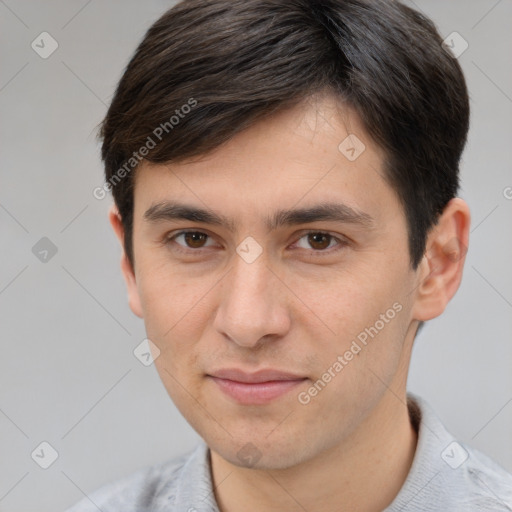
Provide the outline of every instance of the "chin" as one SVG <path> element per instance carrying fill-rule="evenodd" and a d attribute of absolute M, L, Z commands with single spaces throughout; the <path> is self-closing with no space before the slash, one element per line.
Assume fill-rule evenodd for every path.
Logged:
<path fill-rule="evenodd" d="M 280 470 L 290 468 L 303 462 L 313 456 L 313 453 L 309 453 L 310 447 L 303 447 L 296 442 L 279 440 L 272 441 L 264 438 L 259 440 L 254 436 L 246 441 L 236 441 L 230 440 L 228 447 L 224 442 L 216 443 L 208 443 L 211 448 L 224 459 L 235 466 L 242 468 L 264 470 Z"/>

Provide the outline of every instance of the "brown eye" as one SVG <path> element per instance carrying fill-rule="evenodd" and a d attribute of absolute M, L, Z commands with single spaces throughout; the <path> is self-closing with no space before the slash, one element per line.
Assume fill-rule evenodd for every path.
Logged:
<path fill-rule="evenodd" d="M 329 247 L 330 243 L 331 236 L 327 234 L 323 233 L 311 233 L 308 235 L 308 242 L 314 249 L 323 250 Z"/>
<path fill-rule="evenodd" d="M 193 252 L 195 249 L 198 253 L 201 249 L 210 247 L 206 243 L 210 237 L 205 233 L 197 231 L 181 231 L 167 238 L 166 243 L 170 245 L 174 245 L 176 250 L 186 252 Z"/>
<path fill-rule="evenodd" d="M 204 243 L 208 236 L 204 233 L 198 232 L 187 232 L 182 235 L 184 235 L 184 239 L 187 245 L 192 248 L 198 248 L 202 247 Z"/>
<path fill-rule="evenodd" d="M 304 233 L 297 243 L 300 248 L 309 250 L 313 249 L 313 252 L 332 252 L 327 250 L 332 247 L 341 246 L 337 248 L 341 248 L 345 243 L 341 240 L 328 233 L 324 232 L 310 231 L 311 232 Z M 299 243 L 303 240 L 305 240 L 304 244 Z M 333 246 L 332 242 L 336 242 Z"/>

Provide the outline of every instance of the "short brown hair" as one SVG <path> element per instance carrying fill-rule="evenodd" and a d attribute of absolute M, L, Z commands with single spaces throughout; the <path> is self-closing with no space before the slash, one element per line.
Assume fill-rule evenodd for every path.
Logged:
<path fill-rule="evenodd" d="M 100 130 L 105 176 L 121 216 L 125 232 L 125 252 L 134 267 L 132 242 L 134 173 L 142 158 L 155 163 L 167 163 L 207 153 L 266 115 L 290 107 L 317 92 L 327 90 L 357 111 L 369 135 L 386 151 L 385 176 L 401 201 L 407 221 L 411 267 L 416 269 L 425 251 L 427 234 L 459 187 L 459 162 L 466 140 L 469 123 L 469 100 L 463 73 L 456 59 L 442 47 L 442 40 L 433 23 L 418 12 L 396 1 L 383 0 L 188 0 L 178 3 L 151 26 L 125 69 Z"/>

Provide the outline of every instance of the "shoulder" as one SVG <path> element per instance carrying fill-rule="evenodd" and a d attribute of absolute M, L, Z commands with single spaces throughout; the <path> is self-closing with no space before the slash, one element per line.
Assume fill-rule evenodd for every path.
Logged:
<path fill-rule="evenodd" d="M 100 510 L 104 512 L 142 512 L 151 510 L 156 498 L 164 487 L 170 489 L 177 484 L 181 471 L 187 461 L 199 448 L 185 454 L 162 463 L 144 467 L 122 478 L 104 485 L 86 496 L 64 512 L 96 512 Z"/>
<path fill-rule="evenodd" d="M 430 511 L 449 510 L 453 512 L 505 511 L 512 512 L 512 475 L 491 458 L 468 444 L 458 440 L 448 431 L 427 401 L 417 395 L 408 392 L 408 406 L 411 421 L 418 433 L 418 440 L 416 452 L 410 472 L 399 494 L 387 511 L 416 510 L 423 512 Z"/>
<path fill-rule="evenodd" d="M 464 443 L 458 442 L 468 452 L 468 459 L 461 467 L 457 477 L 458 486 L 460 491 L 463 491 L 460 496 L 461 502 L 466 508 L 463 510 L 492 510 L 497 512 L 502 511 L 512 512 L 512 474 L 507 471 L 492 459 L 478 450 Z"/>

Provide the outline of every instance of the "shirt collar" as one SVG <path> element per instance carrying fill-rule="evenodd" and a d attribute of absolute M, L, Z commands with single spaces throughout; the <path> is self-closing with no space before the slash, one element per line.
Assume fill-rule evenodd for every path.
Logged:
<path fill-rule="evenodd" d="M 407 477 L 398 494 L 393 501 L 383 512 L 391 512 L 424 510 L 425 504 L 434 499 L 443 504 L 445 511 L 455 509 L 454 496 L 447 484 L 454 476 L 452 472 L 457 469 L 450 459 L 458 456 L 458 452 L 465 450 L 446 429 L 439 418 L 426 400 L 413 393 L 407 392 L 407 402 L 410 419 L 418 434 L 418 440 L 414 458 Z"/>
<path fill-rule="evenodd" d="M 169 478 L 170 485 L 162 488 L 158 494 L 152 507 L 152 511 L 157 512 L 168 512 L 171 510 L 176 510 L 182 512 L 220 512 L 218 508 L 213 490 L 211 471 L 210 454 L 208 446 L 201 440 L 199 444 L 185 460 L 185 462 L 179 471 L 177 478 Z"/>

